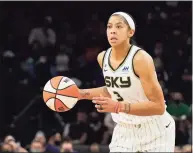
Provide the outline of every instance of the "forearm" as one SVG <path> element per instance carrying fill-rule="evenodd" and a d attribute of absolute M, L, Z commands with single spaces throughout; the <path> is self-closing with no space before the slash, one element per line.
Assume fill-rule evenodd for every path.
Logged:
<path fill-rule="evenodd" d="M 92 100 L 93 97 L 99 97 L 101 95 L 106 97 L 110 97 L 110 95 L 107 90 L 106 86 L 102 86 L 102 87 L 87 89 L 79 89 L 80 95 L 79 99 L 81 100 L 84 99 Z"/>
<path fill-rule="evenodd" d="M 163 104 L 159 104 L 155 102 L 150 102 L 149 101 L 145 102 L 133 103 L 129 104 L 128 102 L 122 102 L 120 105 L 120 111 L 118 112 L 122 112 L 127 113 L 132 115 L 143 116 L 161 115 L 164 113 L 165 109 L 165 105 Z"/>

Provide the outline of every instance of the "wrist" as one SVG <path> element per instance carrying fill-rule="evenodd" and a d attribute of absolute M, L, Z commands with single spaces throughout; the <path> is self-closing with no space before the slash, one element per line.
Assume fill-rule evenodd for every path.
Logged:
<path fill-rule="evenodd" d="M 89 99 L 90 93 L 85 89 L 79 89 L 79 95 L 78 100 Z"/>
<path fill-rule="evenodd" d="M 115 106 L 115 113 L 124 112 L 125 108 L 123 103 L 119 102 L 117 102 Z"/>
<path fill-rule="evenodd" d="M 119 113 L 120 112 L 124 112 L 125 110 L 125 104 L 124 103 L 120 103 Z"/>
<path fill-rule="evenodd" d="M 78 100 L 82 100 L 83 98 L 82 94 L 82 90 L 80 89 L 78 89 L 79 95 Z"/>
<path fill-rule="evenodd" d="M 119 106 L 120 108 L 119 107 L 119 112 L 122 112 L 128 114 L 130 113 L 130 103 L 123 102 L 119 104 L 121 105 Z"/>

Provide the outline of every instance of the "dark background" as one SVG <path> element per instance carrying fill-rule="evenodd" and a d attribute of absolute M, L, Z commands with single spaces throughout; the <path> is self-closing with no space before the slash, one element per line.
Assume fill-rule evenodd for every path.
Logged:
<path fill-rule="evenodd" d="M 24 145 L 29 144 L 38 130 L 49 131 L 54 129 L 62 134 L 64 128 L 60 123 L 51 110 L 49 110 L 42 100 L 42 88 L 48 80 L 55 76 L 62 75 L 77 79 L 81 83 L 80 88 L 90 88 L 104 85 L 102 73 L 96 61 L 96 57 L 99 52 L 109 47 L 106 37 L 106 24 L 110 15 L 117 11 L 124 11 L 132 15 L 136 23 L 136 33 L 133 39 L 134 43 L 144 48 L 154 59 L 159 80 L 164 92 L 167 104 L 172 106 L 168 111 L 173 115 L 176 120 L 178 131 L 178 124 L 183 126 L 179 128 L 177 135 L 177 145 L 183 145 L 190 143 L 189 139 L 191 135 L 186 133 L 191 128 L 192 88 L 192 56 L 191 52 L 192 46 L 192 20 L 192 2 L 129 2 L 123 2 L 0 2 L 0 52 L 1 62 L 0 67 L 1 71 L 0 76 L 0 98 L 0 135 L 2 139 L 8 134 L 14 135 L 19 142 Z M 90 101 L 81 101 L 71 111 L 59 114 L 64 123 L 71 123 L 75 121 L 77 111 L 83 111 L 87 113 L 94 111 L 94 107 Z M 14 119 L 20 113 L 29 105 L 29 109 L 20 116 Z M 102 113 L 98 120 L 103 124 L 104 116 Z M 33 37 L 34 30 L 40 27 L 38 32 Z M 48 28 L 52 29 L 52 33 L 46 32 Z M 183 109 L 181 107 L 185 108 L 185 111 L 178 112 Z M 48 22 L 50 17 L 52 22 Z M 40 42 L 43 39 L 45 43 Z M 49 38 L 53 40 L 49 42 Z M 29 42 L 29 39 L 34 41 Z"/>

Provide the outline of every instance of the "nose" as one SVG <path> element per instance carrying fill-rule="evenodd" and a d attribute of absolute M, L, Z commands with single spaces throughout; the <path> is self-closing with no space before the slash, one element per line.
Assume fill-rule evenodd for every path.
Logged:
<path fill-rule="evenodd" d="M 117 32 L 115 30 L 110 30 L 112 31 L 109 33 L 114 34 Z"/>
<path fill-rule="evenodd" d="M 112 27 L 110 31 L 110 34 L 115 34 L 116 33 L 116 29 Z"/>

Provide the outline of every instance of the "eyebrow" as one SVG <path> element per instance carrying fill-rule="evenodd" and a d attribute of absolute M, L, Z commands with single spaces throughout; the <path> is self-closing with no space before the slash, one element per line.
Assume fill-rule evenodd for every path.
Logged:
<path fill-rule="evenodd" d="M 118 22 L 117 24 L 116 22 L 116 26 L 118 24 L 122 24 L 122 22 Z M 107 26 L 109 24 L 113 24 L 109 22 L 108 24 L 107 22 Z"/>

